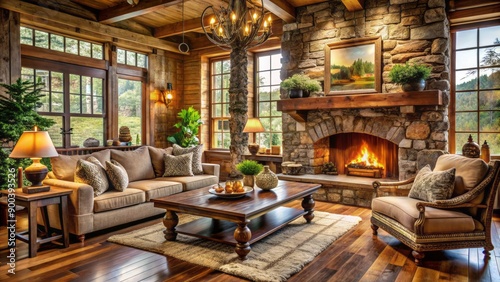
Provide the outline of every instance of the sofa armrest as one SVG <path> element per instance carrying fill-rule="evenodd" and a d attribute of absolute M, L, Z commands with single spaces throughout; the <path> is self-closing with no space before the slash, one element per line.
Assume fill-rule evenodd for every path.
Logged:
<path fill-rule="evenodd" d="M 73 193 L 68 196 L 70 200 L 68 204 L 69 213 L 76 215 L 82 215 L 89 214 L 93 213 L 94 199 L 94 192 L 92 186 L 85 184 L 62 180 L 54 179 L 44 179 L 43 184 L 61 188 L 73 189 Z"/>
<path fill-rule="evenodd" d="M 220 165 L 218 164 L 206 163 L 202 163 L 203 173 L 206 174 L 217 176 L 217 178 L 220 178 Z"/>

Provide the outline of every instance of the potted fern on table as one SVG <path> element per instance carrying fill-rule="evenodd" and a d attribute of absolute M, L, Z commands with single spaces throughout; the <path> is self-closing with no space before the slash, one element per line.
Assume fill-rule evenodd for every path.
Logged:
<path fill-rule="evenodd" d="M 253 187 L 255 182 L 255 176 L 260 173 L 263 169 L 263 165 L 253 160 L 243 160 L 243 161 L 237 164 L 236 167 L 237 170 L 242 173 L 243 177 L 243 182 L 244 186 L 246 186 Z"/>

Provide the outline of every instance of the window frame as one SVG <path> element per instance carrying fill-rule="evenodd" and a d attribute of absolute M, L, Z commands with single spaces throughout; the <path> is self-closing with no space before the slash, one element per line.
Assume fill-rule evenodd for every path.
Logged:
<path fill-rule="evenodd" d="M 220 56 L 218 57 L 210 58 L 209 63 L 209 115 L 210 125 L 209 123 L 210 136 L 209 140 L 210 144 L 210 149 L 217 150 L 229 150 L 229 148 L 219 147 L 215 147 L 215 125 L 214 127 L 215 122 L 219 120 L 223 122 L 227 120 L 229 124 L 230 116 L 226 117 L 222 116 L 223 117 L 218 117 L 214 116 L 213 109 L 214 102 L 212 96 L 213 98 L 212 92 L 214 91 L 213 78 L 216 74 L 222 76 L 226 74 L 230 74 L 230 69 L 228 73 L 214 74 L 214 64 L 217 62 L 230 61 L 230 56 Z M 223 103 L 223 98 L 220 103 L 216 103 L 221 105 L 228 104 L 229 107 L 229 100 L 227 103 Z M 221 94 L 223 97 L 225 88 L 221 88 L 222 92 Z M 226 131 L 221 131 L 222 134 L 226 133 Z M 221 111 L 224 113 L 224 109 L 222 107 Z M 230 133 L 229 128 L 227 133 Z M 229 88 L 226 89 L 229 91 Z"/>

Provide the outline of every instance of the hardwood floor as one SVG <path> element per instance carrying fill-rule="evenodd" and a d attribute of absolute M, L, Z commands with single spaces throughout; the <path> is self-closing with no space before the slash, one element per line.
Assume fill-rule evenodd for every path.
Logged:
<path fill-rule="evenodd" d="M 335 242 L 298 273 L 291 277 L 288 281 L 500 281 L 500 214 L 495 214 L 492 231 L 495 248 L 491 253 L 491 259 L 485 263 L 482 249 L 466 249 L 428 253 L 423 267 L 416 267 L 409 249 L 384 231 L 379 229 L 379 237 L 372 237 L 369 219 L 371 215 L 370 209 L 316 201 L 316 210 L 340 214 L 359 215 L 363 220 L 360 224 Z M 245 280 L 203 267 L 172 258 L 108 242 L 106 240 L 110 235 L 123 233 L 138 229 L 161 221 L 161 217 L 147 221 L 88 235 L 84 243 L 79 243 L 73 238 L 69 248 L 62 248 L 55 244 L 43 244 L 39 250 L 36 258 L 28 258 L 28 245 L 17 240 L 15 275 L 8 274 L 7 255 L 7 227 L 0 227 L 0 280 L 19 281 L 174 281 L 245 281 Z M 20 211 L 17 224 L 18 230 L 25 230 L 27 226 L 26 212 Z M 300 202 L 294 202 L 292 206 L 300 207 Z"/>

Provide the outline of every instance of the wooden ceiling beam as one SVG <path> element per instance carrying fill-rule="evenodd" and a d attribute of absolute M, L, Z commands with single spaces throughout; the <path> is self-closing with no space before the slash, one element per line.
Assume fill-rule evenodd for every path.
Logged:
<path fill-rule="evenodd" d="M 288 23 L 294 22 L 296 21 L 296 17 L 295 8 L 286 1 L 284 0 L 263 0 L 263 2 L 264 8 L 273 14 L 277 16 L 283 20 Z"/>
<path fill-rule="evenodd" d="M 159 10 L 166 7 L 175 5 L 181 3 L 182 0 L 151 0 L 149 1 L 140 1 L 137 5 L 133 6 L 129 5 L 125 0 L 123 3 L 113 7 L 100 11 L 98 17 L 98 21 L 103 24 L 109 24 L 125 20 Z"/>
<path fill-rule="evenodd" d="M 363 10 L 364 2 L 366 1 L 362 0 L 341 0 L 346 7 L 349 12 L 353 12 L 361 10 Z"/>
<path fill-rule="evenodd" d="M 178 22 L 171 24 L 165 25 L 154 29 L 153 36 L 157 38 L 162 38 L 180 34 L 184 31 L 184 32 L 199 31 L 201 30 L 201 18 L 194 18 L 196 19 L 184 20 L 184 29 L 182 22 Z M 204 23 L 205 27 L 209 26 L 209 22 L 210 18 L 206 16 Z"/>
<path fill-rule="evenodd" d="M 25 14 L 55 22 L 61 24 L 72 26 L 80 29 L 81 30 L 87 30 L 110 37 L 147 45 L 156 48 L 176 53 L 182 53 L 177 49 L 177 44 L 160 39 L 148 36 L 109 26 L 93 21 L 84 19 L 74 16 L 18 0 L 11 0 L 7 1 L 0 1 L 0 8 L 10 10 L 21 14 Z"/>

